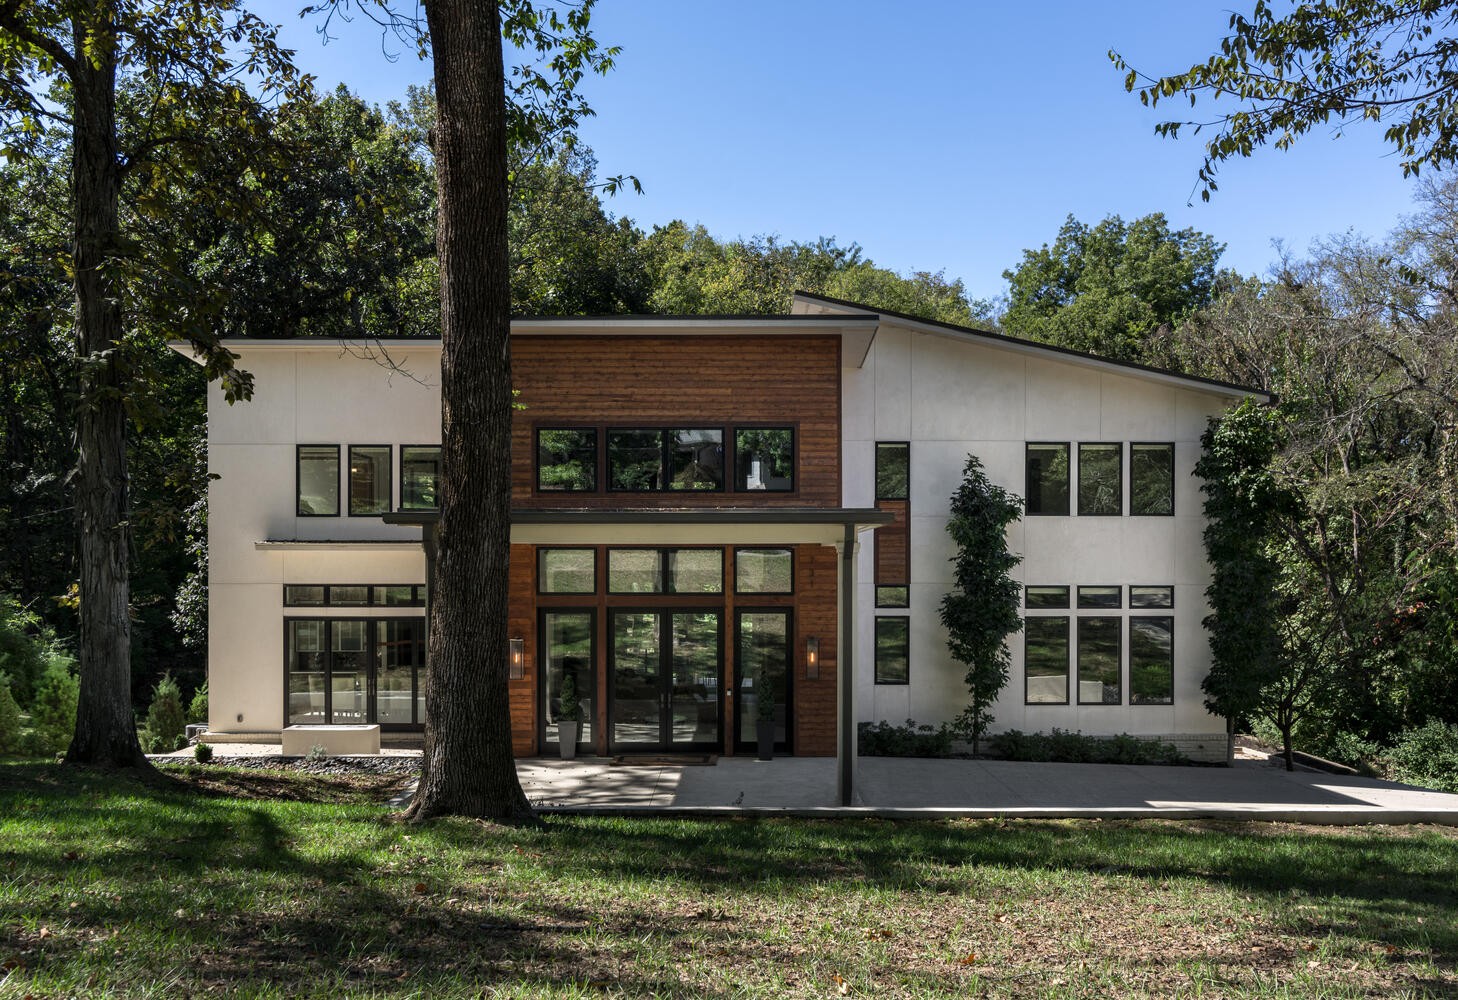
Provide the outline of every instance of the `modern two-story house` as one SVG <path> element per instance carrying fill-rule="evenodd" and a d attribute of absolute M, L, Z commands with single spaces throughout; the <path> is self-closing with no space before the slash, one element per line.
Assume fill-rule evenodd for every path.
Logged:
<path fill-rule="evenodd" d="M 580 754 L 750 751 L 758 719 L 772 716 L 781 754 L 852 755 L 855 721 L 947 721 L 966 704 L 962 667 L 951 660 L 937 609 L 951 582 L 948 503 L 969 453 L 979 455 L 993 481 L 1026 498 L 1026 515 L 1008 532 L 1025 598 L 1025 631 L 1012 639 L 1013 676 L 995 707 L 996 728 L 1124 733 L 1171 739 L 1194 757 L 1224 757 L 1225 724 L 1205 711 L 1199 685 L 1208 668 L 1201 496 L 1192 473 L 1207 420 L 1254 390 L 1118 362 L 800 293 L 790 316 L 530 318 L 513 323 L 513 466 L 509 649 L 512 724 L 518 755 L 557 752 L 563 680 L 571 674 L 583 707 Z M 253 401 L 229 407 L 214 386 L 209 400 L 210 738 L 275 740 L 288 724 L 369 722 L 404 732 L 425 724 L 427 536 L 439 469 L 439 342 L 421 338 L 380 344 L 405 374 L 331 341 L 253 339 L 228 342 L 257 382 Z"/>

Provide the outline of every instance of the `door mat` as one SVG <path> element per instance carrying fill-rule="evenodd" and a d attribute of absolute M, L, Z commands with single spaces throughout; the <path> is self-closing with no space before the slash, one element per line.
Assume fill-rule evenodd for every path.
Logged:
<path fill-rule="evenodd" d="M 622 755 L 611 758 L 610 765 L 615 766 L 716 766 L 718 754 L 646 754 L 644 755 Z"/>

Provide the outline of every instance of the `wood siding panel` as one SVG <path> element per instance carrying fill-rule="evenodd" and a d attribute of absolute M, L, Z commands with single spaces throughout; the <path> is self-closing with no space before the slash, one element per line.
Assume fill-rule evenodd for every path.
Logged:
<path fill-rule="evenodd" d="M 753 506 L 840 507 L 840 342 L 837 336 L 677 336 L 514 336 L 512 344 L 513 383 L 522 407 L 513 416 L 513 507 L 600 508 Z M 795 493 L 721 492 L 610 493 L 603 488 L 593 493 L 536 492 L 534 430 L 537 426 L 696 427 L 737 425 L 795 425 L 797 454 Z M 599 440 L 599 486 L 604 487 L 605 441 Z M 732 442 L 726 440 L 726 466 L 732 457 Z M 732 480 L 732 469 L 725 468 L 726 482 Z"/>
<path fill-rule="evenodd" d="M 535 584 L 535 551 L 534 546 L 515 544 L 510 546 L 508 602 L 508 637 L 524 639 L 525 649 L 523 678 L 509 681 L 509 692 L 513 753 L 518 757 L 533 756 L 538 752 L 536 699 L 537 695 L 537 634 L 534 592 Z M 507 657 L 507 650 L 501 650 L 500 655 Z"/>
<path fill-rule="evenodd" d="M 903 500 L 895 501 L 882 500 L 877 503 L 878 509 L 894 514 L 896 520 L 892 523 L 875 529 L 875 585 L 894 586 L 908 585 L 910 581 L 910 556 L 908 511 L 909 503 Z"/>
<path fill-rule="evenodd" d="M 793 654 L 795 675 L 794 696 L 795 736 L 792 745 L 793 752 L 800 756 L 832 756 L 836 753 L 837 731 L 838 613 L 837 590 L 838 554 L 832 546 L 802 546 L 797 549 L 795 639 Z M 808 636 L 818 637 L 820 653 L 819 675 L 817 679 L 806 678 L 805 641 Z"/>

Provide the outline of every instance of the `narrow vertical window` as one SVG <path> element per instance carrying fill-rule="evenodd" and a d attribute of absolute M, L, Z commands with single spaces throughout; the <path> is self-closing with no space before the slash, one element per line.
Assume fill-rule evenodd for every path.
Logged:
<path fill-rule="evenodd" d="M 594 491 L 597 487 L 597 431 L 590 428 L 542 428 L 537 431 L 537 490 L 547 492 L 575 492 Z"/>
<path fill-rule="evenodd" d="M 1069 618 L 1065 616 L 1034 616 L 1025 619 L 1024 633 L 1025 699 L 1027 704 L 1068 704 L 1069 656 Z"/>
<path fill-rule="evenodd" d="M 1122 703 L 1122 690 L 1120 681 L 1122 617 L 1088 617 L 1077 618 L 1077 644 L 1079 705 L 1117 705 Z"/>
<path fill-rule="evenodd" d="M 790 492 L 794 490 L 794 431 L 790 428 L 749 428 L 737 430 L 735 435 L 736 489 L 742 491 Z"/>
<path fill-rule="evenodd" d="M 909 443 L 901 442 L 878 442 L 876 446 L 875 459 L 875 474 L 876 500 L 909 500 Z"/>
<path fill-rule="evenodd" d="M 377 515 L 387 513 L 391 510 L 391 447 L 351 445 L 349 449 L 349 513 L 353 516 Z"/>
<path fill-rule="evenodd" d="M 441 450 L 439 446 L 401 446 L 400 510 L 433 510 L 439 507 L 438 485 L 440 474 Z"/>
<path fill-rule="evenodd" d="M 877 617 L 875 621 L 875 684 L 909 684 L 909 617 Z"/>
<path fill-rule="evenodd" d="M 299 445 L 297 449 L 297 515 L 302 516 L 338 516 L 340 512 L 339 493 L 339 470 L 340 450 L 338 445 Z"/>
<path fill-rule="evenodd" d="M 1169 516 L 1174 514 L 1174 445 L 1170 443 L 1162 444 L 1146 444 L 1136 443 L 1130 445 L 1130 514 L 1137 516 Z"/>
<path fill-rule="evenodd" d="M 1135 705 L 1168 705 L 1173 703 L 1173 618 L 1134 616 L 1130 618 L 1130 704 Z"/>
<path fill-rule="evenodd" d="M 1123 512 L 1122 479 L 1122 445 L 1117 443 L 1080 443 L 1079 447 L 1078 490 L 1078 515 L 1083 516 L 1119 516 Z"/>
<path fill-rule="evenodd" d="M 1029 515 L 1068 515 L 1070 511 L 1069 445 L 1065 443 L 1029 443 L 1026 448 L 1026 510 Z"/>

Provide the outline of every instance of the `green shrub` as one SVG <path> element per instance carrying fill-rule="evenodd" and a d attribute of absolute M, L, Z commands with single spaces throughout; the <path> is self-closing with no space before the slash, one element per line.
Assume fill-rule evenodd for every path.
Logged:
<path fill-rule="evenodd" d="M 936 727 L 926 724 L 918 725 L 909 718 L 903 726 L 896 726 L 884 721 L 876 723 L 860 723 L 858 727 L 858 749 L 861 756 L 946 758 L 951 755 L 953 736 L 952 728 L 946 724 Z"/>
<path fill-rule="evenodd" d="M 197 724 L 208 724 L 209 697 L 207 680 L 196 688 L 187 710 L 187 722 Z"/>
<path fill-rule="evenodd" d="M 79 682 L 72 670 L 72 661 L 63 655 L 53 654 L 48 657 L 48 664 L 36 687 L 31 709 L 32 723 L 38 742 L 32 749 L 39 749 L 41 754 L 57 753 L 67 750 L 75 731 L 77 706 L 79 695 Z"/>
<path fill-rule="evenodd" d="M 10 675 L 12 695 L 19 706 L 31 705 L 36 686 L 47 668 L 47 658 L 57 649 L 55 636 L 36 614 L 20 603 L 18 599 L 9 593 L 0 593 L 0 671 Z"/>
<path fill-rule="evenodd" d="M 214 748 L 210 745 L 199 741 L 194 748 L 194 757 L 200 763 L 208 763 L 213 759 L 214 753 Z"/>
<path fill-rule="evenodd" d="M 1172 744 L 1137 738 L 1128 734 L 1106 737 L 1091 736 L 1054 728 L 1047 734 L 1011 730 L 988 737 L 989 748 L 995 756 L 1014 761 L 1156 765 L 1186 764 L 1190 762 Z"/>
<path fill-rule="evenodd" d="M 169 674 L 164 674 L 153 689 L 152 698 L 142 730 L 142 743 L 149 753 L 169 753 L 186 745 L 185 733 L 186 719 L 179 687 Z"/>
<path fill-rule="evenodd" d="M 18 752 L 21 745 L 21 715 L 19 707 L 11 692 L 11 680 L 7 673 L 0 672 L 0 755 L 11 755 Z"/>
<path fill-rule="evenodd" d="M 1399 734 L 1393 746 L 1385 755 L 1389 775 L 1398 781 L 1446 792 L 1458 792 L 1458 725 L 1450 725 L 1435 719 L 1416 729 L 1407 730 Z"/>

